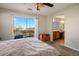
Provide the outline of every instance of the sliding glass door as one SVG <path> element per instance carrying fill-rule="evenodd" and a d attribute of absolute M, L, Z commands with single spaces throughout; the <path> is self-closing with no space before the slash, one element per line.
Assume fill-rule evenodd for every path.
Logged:
<path fill-rule="evenodd" d="M 35 19 L 33 18 L 27 18 L 15 17 L 14 20 L 14 33 L 15 39 L 22 38 L 30 37 L 34 37 L 36 24 L 35 21 Z"/>

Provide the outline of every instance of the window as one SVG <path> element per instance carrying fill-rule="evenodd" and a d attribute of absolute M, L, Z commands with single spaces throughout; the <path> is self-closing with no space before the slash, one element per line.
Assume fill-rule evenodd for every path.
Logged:
<path fill-rule="evenodd" d="M 33 18 L 27 18 L 15 17 L 14 20 L 14 31 L 15 39 L 20 38 L 33 37 L 34 37 L 35 29 L 35 19 Z"/>

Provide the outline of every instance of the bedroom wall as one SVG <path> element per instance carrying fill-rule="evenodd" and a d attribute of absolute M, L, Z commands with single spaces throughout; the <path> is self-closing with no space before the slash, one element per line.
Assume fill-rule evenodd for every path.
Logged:
<path fill-rule="evenodd" d="M 78 27 L 79 23 L 79 5 L 77 6 L 76 6 L 68 10 L 66 14 L 65 12 L 65 45 L 79 51 L 79 25 Z"/>
<path fill-rule="evenodd" d="M 14 38 L 12 36 L 13 34 L 11 30 L 12 30 L 11 26 L 12 28 L 11 24 L 12 26 L 11 18 L 9 14 L 3 13 L 1 11 L 0 15 L 1 13 L 0 23 L 1 21 L 1 38 L 7 40 L 5 39 L 9 39 L 12 38 L 10 39 Z M 6 17 L 7 17 L 7 18 L 6 19 Z"/>
<path fill-rule="evenodd" d="M 37 19 L 37 16 L 36 15 L 32 15 L 32 14 L 20 13 L 20 12 L 15 12 L 15 11 L 7 10 L 7 9 L 0 9 L 0 14 L 1 16 L 0 16 L 0 36 L 2 37 L 3 40 L 13 39 L 14 38 L 14 33 L 13 33 L 13 17 L 17 16 L 17 17 L 33 17 L 36 18 L 38 22 L 38 25 L 39 27 L 38 26 L 36 30 L 38 31 L 36 32 L 37 33 L 36 36 L 38 36 L 38 34 L 42 32 L 42 33 L 45 32 L 45 21 L 44 20 L 45 20 L 45 17 L 40 15 Z M 39 29 L 40 28 L 40 29 Z"/>
<path fill-rule="evenodd" d="M 50 41 L 53 41 L 52 29 L 52 26 L 53 16 L 49 15 L 51 16 L 47 16 L 46 25 L 46 31 L 49 35 L 50 33 Z"/>
<path fill-rule="evenodd" d="M 52 16 L 53 17 L 57 15 L 64 15 L 65 19 L 64 22 L 65 20 L 65 46 L 66 46 L 79 51 L 79 25 L 78 27 L 79 23 L 79 5 L 78 4 L 73 6 L 72 6 L 68 8 L 64 9 L 59 12 L 57 12 L 57 13 L 50 16 L 48 17 L 50 18 L 47 18 L 52 20 Z M 49 27 L 48 30 L 52 31 Z M 51 22 L 52 21 L 48 22 L 51 23 Z M 47 32 L 48 32 L 48 31 L 47 30 Z"/>
<path fill-rule="evenodd" d="M 46 26 L 47 28 L 46 23 L 46 19 L 47 21 L 46 17 L 43 16 L 39 16 L 38 19 L 39 19 L 38 22 L 38 26 L 39 32 L 38 30 L 39 34 L 42 33 L 46 33 Z"/>
<path fill-rule="evenodd" d="M 1 20 L 0 22 L 0 38 L 1 36 Z M 0 21 L 1 19 L 1 13 L 0 15 Z"/>

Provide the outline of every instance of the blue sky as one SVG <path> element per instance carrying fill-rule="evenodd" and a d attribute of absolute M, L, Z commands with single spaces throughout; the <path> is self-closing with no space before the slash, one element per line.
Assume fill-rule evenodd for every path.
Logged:
<path fill-rule="evenodd" d="M 14 20 L 14 25 L 15 29 L 17 27 L 35 27 L 35 22 L 34 18 L 27 18 L 15 17 Z"/>

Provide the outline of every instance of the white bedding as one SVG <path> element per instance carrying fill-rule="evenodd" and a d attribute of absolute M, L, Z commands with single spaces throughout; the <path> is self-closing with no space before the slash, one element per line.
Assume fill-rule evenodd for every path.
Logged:
<path fill-rule="evenodd" d="M 14 39 L 12 40 L 4 41 L 0 42 L 0 56 L 53 56 L 60 55 L 58 51 L 54 48 L 45 43 L 41 41 L 36 38 L 24 38 L 15 40 Z"/>

